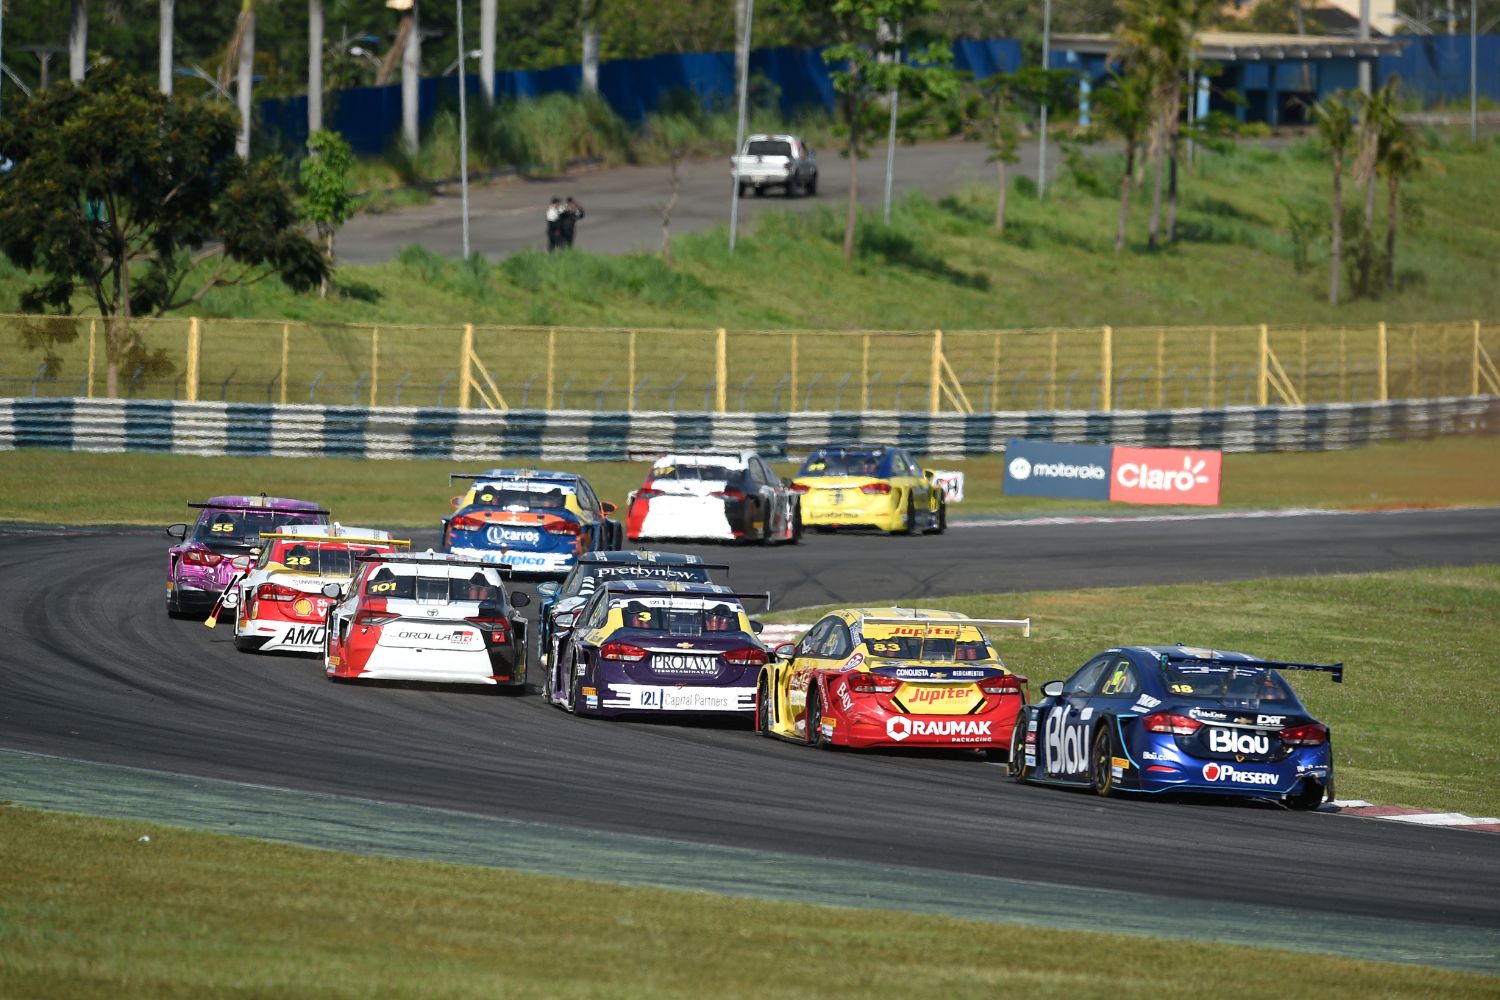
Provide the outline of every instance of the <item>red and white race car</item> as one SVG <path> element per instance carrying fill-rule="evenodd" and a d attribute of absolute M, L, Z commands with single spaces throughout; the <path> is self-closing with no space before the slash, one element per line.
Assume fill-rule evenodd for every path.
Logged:
<path fill-rule="evenodd" d="M 671 539 L 769 542 L 782 541 L 795 544 L 802 535 L 799 494 L 791 489 L 790 482 L 778 477 L 764 458 L 752 452 L 729 453 L 676 453 L 657 459 L 641 487 L 629 496 L 626 535 L 632 541 Z"/>
<path fill-rule="evenodd" d="M 325 585 L 324 598 L 337 601 L 330 610 L 323 651 L 325 671 L 330 680 L 391 680 L 488 685 L 523 690 L 526 683 L 526 624 L 514 609 L 530 604 L 528 593 L 506 594 L 501 574 L 509 569 L 501 564 L 430 551 L 426 552 L 364 556 L 347 591 L 336 584 Z"/>
<path fill-rule="evenodd" d="M 388 531 L 348 527 L 336 524 L 293 526 L 261 535 L 262 543 L 254 568 L 228 590 L 223 605 L 235 610 L 234 643 L 239 650 L 318 653 L 323 647 L 325 618 L 332 601 L 321 592 L 328 583 L 347 584 L 355 571 L 359 556 L 391 552 L 409 546 L 409 541 L 393 539 Z"/>

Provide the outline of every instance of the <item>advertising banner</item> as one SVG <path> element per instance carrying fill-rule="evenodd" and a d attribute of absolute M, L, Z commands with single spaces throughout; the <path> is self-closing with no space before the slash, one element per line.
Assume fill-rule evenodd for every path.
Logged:
<path fill-rule="evenodd" d="M 1212 506 L 1219 504 L 1222 454 L 1218 452 L 1180 449 L 1115 447 L 1108 496 L 1110 500 L 1139 504 L 1201 505 Z"/>
<path fill-rule="evenodd" d="M 1004 492 L 1008 496 L 1034 496 L 1105 500 L 1111 498 L 1111 447 L 1056 444 L 1051 442 L 1013 439 L 1007 443 Z"/>

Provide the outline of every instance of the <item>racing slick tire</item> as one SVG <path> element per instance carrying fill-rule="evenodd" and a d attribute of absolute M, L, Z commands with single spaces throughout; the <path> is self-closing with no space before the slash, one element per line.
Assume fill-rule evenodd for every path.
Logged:
<path fill-rule="evenodd" d="M 909 492 L 908 494 L 903 524 L 891 534 L 909 535 L 914 534 L 916 529 L 916 519 L 914 502 Z"/>
<path fill-rule="evenodd" d="M 946 497 L 940 494 L 938 508 L 933 516 L 931 525 L 923 533 L 940 535 L 944 534 L 947 526 L 946 513 Z"/>
<path fill-rule="evenodd" d="M 738 196 L 742 198 L 745 196 L 748 186 L 748 185 L 742 182 L 738 184 Z"/>
<path fill-rule="evenodd" d="M 1011 778 L 1020 783 L 1025 783 L 1029 780 L 1032 768 L 1025 763 L 1024 743 L 1026 730 L 1026 719 L 1023 713 L 1016 721 L 1011 739 L 1007 772 Z"/>
<path fill-rule="evenodd" d="M 804 743 L 809 746 L 815 747 L 826 746 L 823 742 L 820 728 L 821 708 L 821 698 L 817 686 L 814 684 L 809 686 L 806 707 L 806 723 L 804 737 Z"/>
<path fill-rule="evenodd" d="M 565 708 L 569 713 L 582 717 L 583 713 L 579 710 L 583 696 L 581 691 L 583 674 L 577 668 L 576 662 L 569 673 L 567 689 L 568 695 Z"/>
<path fill-rule="evenodd" d="M 1321 805 L 1327 793 L 1327 788 L 1316 780 L 1309 778 L 1305 778 L 1297 790 L 1285 796 L 1282 801 L 1287 808 L 1294 811 L 1311 811 Z"/>
<path fill-rule="evenodd" d="M 755 726 L 758 734 L 765 737 L 771 737 L 775 735 L 773 729 L 773 719 L 774 707 L 769 691 L 763 679 L 757 687 L 756 712 Z"/>
<path fill-rule="evenodd" d="M 1113 770 L 1113 759 L 1117 754 L 1113 732 L 1108 722 L 1098 728 L 1093 742 L 1089 773 L 1091 785 L 1098 796 L 1108 797 L 1114 794 L 1116 786 Z"/>
<path fill-rule="evenodd" d="M 817 194 L 818 175 L 814 173 L 811 179 L 806 186 L 806 194 L 809 196 L 816 196 Z"/>
<path fill-rule="evenodd" d="M 235 648 L 242 652 L 255 652 L 260 650 L 266 643 L 266 639 L 260 637 L 235 635 L 233 641 Z"/>
<path fill-rule="evenodd" d="M 797 504 L 793 512 L 792 519 L 792 528 L 790 537 L 787 542 L 794 545 L 800 543 L 804 532 L 804 526 L 801 518 L 800 509 L 800 504 Z"/>
<path fill-rule="evenodd" d="M 787 199 L 798 197 L 802 194 L 802 183 L 795 174 L 787 180 L 785 187 L 785 196 Z"/>

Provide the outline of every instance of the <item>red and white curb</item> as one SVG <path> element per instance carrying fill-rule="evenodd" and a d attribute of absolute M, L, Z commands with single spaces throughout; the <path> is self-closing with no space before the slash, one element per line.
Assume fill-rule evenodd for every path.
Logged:
<path fill-rule="evenodd" d="M 1453 827 L 1486 832 L 1500 832 L 1500 817 L 1472 817 L 1465 814 L 1453 812 L 1439 812 L 1408 807 L 1375 804 L 1360 800 L 1336 800 L 1321 807 L 1321 811 L 1332 812 L 1364 818 L 1378 819 L 1427 826 Z"/>

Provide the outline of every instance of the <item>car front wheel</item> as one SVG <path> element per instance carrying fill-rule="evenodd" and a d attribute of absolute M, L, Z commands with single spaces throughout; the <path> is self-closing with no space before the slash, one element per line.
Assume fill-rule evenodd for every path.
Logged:
<path fill-rule="evenodd" d="M 1029 780 L 1033 768 L 1025 762 L 1025 745 L 1026 719 L 1024 714 L 1017 718 L 1012 734 L 1007 772 L 1015 781 L 1024 783 Z"/>

